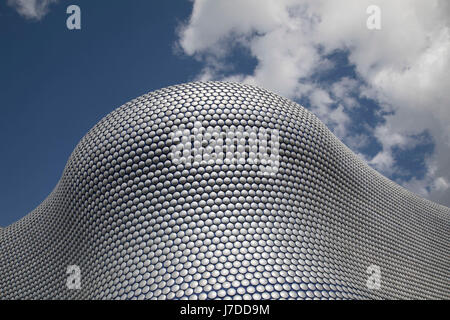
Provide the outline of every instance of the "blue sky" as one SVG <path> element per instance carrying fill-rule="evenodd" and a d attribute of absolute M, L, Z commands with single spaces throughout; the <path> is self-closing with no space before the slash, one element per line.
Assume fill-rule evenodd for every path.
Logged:
<path fill-rule="evenodd" d="M 335 7 L 334 2 L 291 0 L 272 2 L 264 0 L 229 1 L 106 1 L 8 0 L 0 2 L 0 105 L 1 111 L 0 124 L 0 199 L 2 206 L 0 226 L 6 226 L 19 219 L 35 208 L 54 188 L 72 151 L 82 136 L 104 116 L 130 99 L 159 88 L 193 80 L 231 80 L 257 84 L 300 103 L 318 115 L 338 137 L 372 166 L 390 178 L 427 198 L 449 205 L 450 130 L 449 93 L 440 87 L 449 73 L 450 45 L 447 16 L 442 17 L 441 2 L 437 1 L 436 11 L 424 10 L 420 3 L 412 0 L 391 7 L 381 0 L 383 28 L 375 33 L 363 27 L 367 16 L 364 1 L 347 1 L 347 7 Z M 67 30 L 66 25 L 66 7 L 76 3 L 81 9 L 81 30 Z M 413 32 L 415 39 L 405 40 L 400 23 Z M 426 84 L 408 81 L 418 76 L 428 79 Z M 411 13 L 412 9 L 418 18 L 410 21 Z"/>
<path fill-rule="evenodd" d="M 155 5 L 148 1 L 135 1 L 132 7 L 125 1 L 77 1 L 82 13 L 82 30 L 70 32 L 66 27 L 66 8 L 69 3 L 61 2 L 51 6 L 48 14 L 39 21 L 25 19 L 3 1 L 0 5 L 1 70 L 0 75 L 0 90 L 1 102 L 0 133 L 3 138 L 0 143 L 0 201 L 2 205 L 0 216 L 0 226 L 8 225 L 25 215 L 39 204 L 55 188 L 68 158 L 78 142 L 102 117 L 129 100 L 145 93 L 166 86 L 192 80 L 199 70 L 199 62 L 173 53 L 176 40 L 176 27 L 180 20 L 189 17 L 191 7 L 188 2 L 178 1 L 176 6 L 162 1 Z"/>

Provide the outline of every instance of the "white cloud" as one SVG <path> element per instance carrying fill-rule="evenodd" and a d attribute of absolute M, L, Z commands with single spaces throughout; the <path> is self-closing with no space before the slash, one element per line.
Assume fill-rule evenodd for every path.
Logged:
<path fill-rule="evenodd" d="M 357 100 L 353 97 L 357 92 L 359 84 L 356 80 L 345 77 L 340 80 L 340 81 L 336 82 L 332 85 L 331 90 L 332 94 L 337 98 L 342 101 L 342 102 L 347 108 L 351 108 L 357 106 Z"/>
<path fill-rule="evenodd" d="M 28 19 L 39 20 L 43 18 L 48 12 L 48 7 L 53 3 L 55 3 L 59 0 L 8 0 L 7 3 L 16 9 L 18 13 Z"/>
<path fill-rule="evenodd" d="M 344 112 L 344 108 L 342 104 L 339 104 L 336 108 L 332 109 L 332 104 L 337 102 L 331 98 L 328 92 L 324 90 L 319 88 L 314 88 L 316 89 L 308 91 L 310 101 L 312 105 L 312 111 L 321 119 L 333 128 L 334 133 L 341 139 L 345 139 L 347 134 L 346 126 L 350 120 L 348 115 Z"/>
<path fill-rule="evenodd" d="M 394 160 L 390 151 L 384 150 L 375 155 L 373 158 L 368 161 L 368 163 L 372 165 L 375 168 L 380 171 L 388 174 L 392 174 L 394 171 Z"/>
<path fill-rule="evenodd" d="M 360 107 L 354 97 L 362 96 L 376 100 L 384 112 L 384 122 L 373 130 L 373 135 L 383 147 L 380 153 L 371 158 L 361 155 L 374 167 L 386 174 L 391 174 L 402 166 L 394 160 L 393 148 L 408 149 L 419 143 L 414 137 L 426 131 L 431 135 L 435 144 L 434 153 L 426 156 L 427 172 L 423 179 L 404 181 L 403 185 L 433 200 L 450 206 L 450 91 L 448 87 L 450 80 L 450 3 L 445 0 L 381 0 L 376 2 L 363 0 L 330 1 L 320 0 L 309 1 L 303 0 L 194 0 L 192 17 L 180 31 L 180 46 L 184 52 L 204 62 L 204 69 L 200 77 L 204 79 L 223 79 L 222 72 L 226 66 L 226 57 L 237 46 L 245 48 L 257 61 L 256 69 L 248 75 L 238 73 L 227 76 L 227 80 L 236 80 L 260 85 L 293 99 L 302 98 L 310 99 L 312 110 L 333 129 L 336 134 L 351 146 L 360 145 L 348 131 L 352 109 Z M 344 78 L 327 85 L 317 82 L 313 77 L 324 70 L 336 67 L 325 57 L 337 50 L 348 52 L 348 60 L 356 69 L 357 79 Z M 381 30 L 368 30 L 366 26 L 366 8 L 374 3 L 381 8 Z"/>

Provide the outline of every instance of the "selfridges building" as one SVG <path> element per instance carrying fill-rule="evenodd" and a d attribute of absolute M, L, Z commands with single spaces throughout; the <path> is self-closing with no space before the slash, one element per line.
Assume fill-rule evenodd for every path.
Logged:
<path fill-rule="evenodd" d="M 55 189 L 36 209 L 17 222 L 0 230 L 0 298 L 5 299 L 311 299 L 450 299 L 450 209 L 421 198 L 399 186 L 369 167 L 332 134 L 319 119 L 300 105 L 258 87 L 234 83 L 214 82 L 195 82 L 161 89 L 132 100 L 108 115 L 89 131 L 74 150 Z"/>

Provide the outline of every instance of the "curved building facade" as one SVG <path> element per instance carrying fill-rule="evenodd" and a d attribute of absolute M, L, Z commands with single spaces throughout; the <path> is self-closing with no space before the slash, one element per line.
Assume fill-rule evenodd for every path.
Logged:
<path fill-rule="evenodd" d="M 0 230 L 0 298 L 7 299 L 311 299 L 450 299 L 450 209 L 424 199 L 404 189 L 370 168 L 333 135 L 312 113 L 295 103 L 263 89 L 243 84 L 216 82 L 196 82 L 161 89 L 132 100 L 105 117 L 82 139 L 69 159 L 59 183 L 43 203 L 21 220 Z"/>

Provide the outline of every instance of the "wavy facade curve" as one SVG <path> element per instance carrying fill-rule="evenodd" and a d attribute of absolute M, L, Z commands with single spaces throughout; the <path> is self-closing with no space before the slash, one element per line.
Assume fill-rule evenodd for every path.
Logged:
<path fill-rule="evenodd" d="M 0 299 L 222 299 L 226 298 L 261 299 L 416 299 L 450 299 L 450 266 L 449 261 L 450 209 L 421 198 L 399 186 L 370 168 L 333 135 L 314 115 L 296 103 L 257 87 L 234 83 L 212 82 L 196 82 L 161 89 L 132 100 L 105 117 L 81 140 L 69 159 L 59 183 L 43 203 L 21 220 L 0 230 Z M 210 126 L 220 132 L 251 132 L 263 129 L 277 133 L 277 162 L 268 162 L 276 169 L 266 173 L 257 162 L 204 161 L 196 157 L 206 146 L 183 138 Z M 68 268 L 75 265 L 80 268 L 80 288 L 68 287 Z M 174 150 L 187 140 L 192 149 L 174 161 Z M 248 137 L 241 152 L 250 156 L 252 151 Z M 378 286 L 371 286 L 373 268 L 377 269 Z M 266 141 L 269 148 L 275 143 Z"/>

